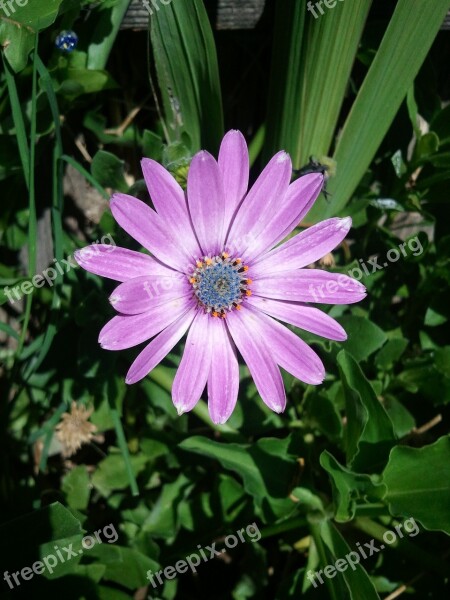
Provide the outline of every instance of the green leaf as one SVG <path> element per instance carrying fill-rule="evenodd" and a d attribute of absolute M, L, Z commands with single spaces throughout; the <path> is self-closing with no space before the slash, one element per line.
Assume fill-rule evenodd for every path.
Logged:
<path fill-rule="evenodd" d="M 59 540 L 63 541 L 76 536 L 81 540 L 82 532 L 80 521 L 74 517 L 72 513 L 58 501 L 43 508 L 3 524 L 0 528 L 0 550 L 5 570 L 16 571 L 18 565 L 27 566 L 33 564 L 39 557 L 43 557 L 52 552 L 54 546 Z"/>
<path fill-rule="evenodd" d="M 386 370 L 391 368 L 400 358 L 408 345 L 408 340 L 405 338 L 391 338 L 387 342 L 375 356 L 375 364 L 381 369 Z"/>
<path fill-rule="evenodd" d="M 328 451 L 323 451 L 320 457 L 320 464 L 329 474 L 331 478 L 333 486 L 333 496 L 336 506 L 336 512 L 335 519 L 339 522 L 345 522 L 354 518 L 358 502 L 362 504 L 369 499 L 376 500 L 382 498 L 386 491 L 385 486 L 379 484 L 378 477 L 355 473 L 341 465 Z"/>
<path fill-rule="evenodd" d="M 100 462 L 92 477 L 92 484 L 102 495 L 106 497 L 110 495 L 112 491 L 125 489 L 129 484 L 129 479 L 128 474 L 124 460 L 121 454 L 112 454 Z M 148 461 L 148 457 L 141 455 L 131 455 L 130 460 L 134 475 L 138 474 L 144 469 L 145 465 Z"/>
<path fill-rule="evenodd" d="M 385 501 L 389 503 L 389 509 L 392 514 L 398 516 L 412 517 L 418 520 L 426 529 L 443 531 L 450 535 L 450 514 L 448 510 L 450 503 L 450 436 L 444 436 L 431 445 L 420 448 L 413 448 L 398 446 L 391 451 L 388 463 L 383 473 L 383 481 L 387 489 Z"/>
<path fill-rule="evenodd" d="M 24 6 L 20 7 L 13 1 L 0 11 L 0 44 L 4 49 L 4 54 L 12 69 L 17 72 L 23 69 L 27 63 L 29 53 L 34 47 L 36 33 L 52 24 L 57 17 L 59 8 L 63 0 L 48 0 L 37 2 L 29 0 Z"/>
<path fill-rule="evenodd" d="M 77 510 L 84 510 L 88 507 L 90 492 L 90 485 L 88 472 L 85 465 L 80 465 L 76 467 L 65 476 L 62 482 L 62 490 L 66 495 L 67 502 L 70 507 Z"/>
<path fill-rule="evenodd" d="M 148 580 L 145 575 L 149 569 L 154 572 L 158 570 L 159 566 L 156 562 L 135 549 L 128 548 L 116 545 L 103 543 L 94 545 L 89 551 L 89 556 L 98 558 L 106 567 L 104 579 L 114 582 L 133 590 L 148 585 Z"/>
<path fill-rule="evenodd" d="M 123 192 L 127 192 L 129 189 L 124 177 L 124 162 L 119 159 L 118 157 L 111 153 L 100 149 L 94 156 L 91 166 L 91 171 L 92 175 L 102 186 L 111 188 Z"/>
<path fill-rule="evenodd" d="M 221 92 L 215 43 L 210 24 L 202 0 L 192 0 L 188 2 L 173 2 L 156 11 L 150 19 L 152 44 L 158 80 L 163 102 L 165 117 L 164 129 L 167 142 L 181 141 L 187 145 L 193 153 L 204 148 L 216 154 L 223 134 L 223 121 Z"/>
<path fill-rule="evenodd" d="M 265 148 L 265 160 L 269 159 L 275 152 L 283 148 L 291 154 L 294 166 L 298 168 L 306 162 L 311 154 L 318 156 L 327 155 L 331 144 L 341 108 L 345 97 L 352 68 L 366 19 L 371 6 L 371 0 L 354 0 L 350 2 L 338 2 L 334 7 L 316 18 L 307 10 L 306 1 L 276 2 L 274 51 L 270 79 Z"/>
<path fill-rule="evenodd" d="M 340 563 L 343 573 L 336 569 L 331 574 L 331 580 L 322 574 L 323 578 L 332 590 L 329 597 L 338 600 L 342 598 L 353 600 L 379 600 L 379 597 L 371 580 L 361 564 L 359 555 L 355 550 L 349 558 L 349 555 L 352 551 L 343 537 L 331 522 L 323 520 L 312 527 L 316 544 L 319 548 L 322 570 L 328 565 L 332 566 L 340 559 L 344 559 L 344 563 Z"/>
<path fill-rule="evenodd" d="M 345 351 L 350 353 L 357 361 L 363 361 L 382 346 L 386 342 L 387 338 L 385 332 L 374 323 L 367 318 L 351 315 L 339 317 L 338 321 L 344 328 L 348 335 L 347 341 L 343 344 Z"/>
<path fill-rule="evenodd" d="M 345 450 L 349 466 L 356 470 L 365 472 L 376 471 L 383 467 L 395 440 L 395 436 L 392 423 L 369 382 L 365 377 L 359 366 L 351 355 L 342 350 L 338 355 L 337 359 L 345 396 L 347 424 L 344 430 Z"/>
<path fill-rule="evenodd" d="M 145 128 L 143 135 L 143 139 L 142 143 L 143 147 L 143 155 L 156 161 L 161 162 L 163 153 L 163 142 L 160 136 L 149 130 Z"/>
<path fill-rule="evenodd" d="M 340 212 L 346 205 L 367 170 L 408 92 L 441 26 L 449 7 L 448 0 L 399 0 L 383 39 L 340 134 L 333 157 L 337 163 L 337 175 L 329 181 L 329 190 L 333 197 L 329 204 L 319 198 L 309 215 L 308 220 L 319 220 Z"/>
<path fill-rule="evenodd" d="M 183 449 L 204 455 L 218 460 L 224 468 L 234 471 L 238 476 L 242 477 L 245 490 L 253 497 L 255 504 L 261 511 L 266 520 L 272 520 L 278 516 L 284 515 L 293 506 L 291 501 L 287 499 L 289 492 L 289 486 L 297 470 L 296 458 L 288 453 L 290 437 L 284 439 L 264 438 L 251 445 L 244 445 L 232 443 L 220 443 L 198 436 L 194 436 L 183 441 L 179 446 Z"/>

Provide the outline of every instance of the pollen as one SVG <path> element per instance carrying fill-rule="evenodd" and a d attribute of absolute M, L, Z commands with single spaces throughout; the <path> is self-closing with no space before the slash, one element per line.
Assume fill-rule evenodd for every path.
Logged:
<path fill-rule="evenodd" d="M 248 266 L 244 265 L 241 258 L 235 258 L 225 251 L 213 257 L 207 256 L 202 257 L 197 260 L 189 277 L 189 281 L 192 287 L 199 306 L 207 313 L 214 317 L 226 318 L 227 313 L 235 309 L 241 310 L 243 300 L 252 293 L 248 287 L 253 281 L 247 277 Z"/>

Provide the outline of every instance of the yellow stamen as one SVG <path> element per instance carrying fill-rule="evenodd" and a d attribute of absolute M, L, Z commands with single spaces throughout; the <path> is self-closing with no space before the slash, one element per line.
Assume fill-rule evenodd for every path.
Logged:
<path fill-rule="evenodd" d="M 251 284 L 252 282 L 252 280 L 251 279 L 247 279 L 246 282 L 247 284 Z"/>
<path fill-rule="evenodd" d="M 246 290 L 246 294 L 247 296 L 251 296 L 252 294 L 251 290 Z"/>
<path fill-rule="evenodd" d="M 227 252 L 223 252 L 222 255 L 222 256 L 224 259 L 229 258 L 229 254 Z"/>
<path fill-rule="evenodd" d="M 235 258 L 235 263 L 238 264 L 240 264 L 242 261 L 242 259 L 238 258 L 236 260 Z"/>
<path fill-rule="evenodd" d="M 243 265 L 243 269 L 245 272 L 249 270 L 249 267 L 245 265 L 244 267 Z"/>
<path fill-rule="evenodd" d="M 205 262 L 208 266 L 212 264 L 213 261 L 209 258 L 207 258 L 206 257 Z"/>
<path fill-rule="evenodd" d="M 189 281 L 190 281 L 191 284 L 193 284 L 197 283 L 197 280 L 193 277 L 191 277 Z"/>
<path fill-rule="evenodd" d="M 196 261 L 196 266 L 199 268 L 201 268 L 203 265 L 204 264 L 200 261 Z"/>
<path fill-rule="evenodd" d="M 218 312 L 214 311 L 211 313 L 213 317 L 217 317 L 219 316 Z"/>
<path fill-rule="evenodd" d="M 238 310 L 241 310 L 242 308 L 243 307 L 239 304 L 235 307 L 237 311 Z"/>
<path fill-rule="evenodd" d="M 221 318 L 225 319 L 226 317 L 226 313 L 222 312 L 224 313 L 221 313 Z"/>

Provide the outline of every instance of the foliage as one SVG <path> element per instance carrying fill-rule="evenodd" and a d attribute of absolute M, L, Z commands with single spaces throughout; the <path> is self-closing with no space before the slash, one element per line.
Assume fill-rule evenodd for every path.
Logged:
<path fill-rule="evenodd" d="M 448 286 L 450 278 L 450 234 L 446 215 L 450 169 L 450 108 L 448 104 L 448 32 L 437 32 L 450 5 L 445 0 L 399 0 L 391 3 L 339 2 L 315 20 L 303 0 L 269 3 L 255 31 L 213 32 L 214 3 L 171 1 L 153 10 L 149 32 L 118 32 L 128 1 L 30 0 L 9 20 L 0 12 L 3 70 L 0 77 L 0 305 L 2 427 L 1 492 L 4 570 L 14 573 L 70 544 L 79 550 L 83 538 L 113 524 L 119 539 L 106 540 L 13 590 L 3 581 L 5 597 L 128 598 L 292 598 L 373 599 L 406 586 L 410 598 L 442 598 L 448 589 L 448 535 L 450 531 L 450 446 L 449 442 L 450 364 Z M 285 147 L 299 168 L 313 153 L 329 165 L 331 200 L 321 198 L 302 226 L 338 213 L 352 215 L 353 230 L 325 267 L 360 278 L 369 290 L 367 300 L 355 306 L 322 307 L 345 327 L 349 340 L 340 344 L 294 330 L 317 350 L 326 365 L 327 378 L 320 387 L 307 386 L 284 373 L 289 402 L 285 413 L 277 416 L 264 406 L 243 366 L 239 404 L 226 425 L 212 425 L 204 400 L 189 414 L 178 416 L 169 397 L 180 346 L 140 384 L 126 387 L 123 376 L 136 351 L 106 352 L 97 345 L 98 332 L 112 314 L 107 299 L 113 284 L 64 263 L 76 249 L 109 236 L 119 245 L 134 247 L 105 208 L 110 192 L 118 190 L 149 200 L 138 164 L 142 155 L 162 162 L 184 186 L 191 156 L 202 147 L 216 153 L 224 128 L 240 128 L 250 141 L 253 180 L 272 153 Z M 253 524 L 262 533 L 198 567 L 154 587 L 147 577 L 214 543 L 222 549 L 225 538 Z M 93 408 L 94 438 L 66 460 L 54 429 L 73 401 Z M 375 540 L 378 547 L 409 518 L 420 526 L 420 534 L 399 536 L 394 544 L 316 586 L 307 577 Z M 53 46 L 57 33 L 71 28 L 79 35 L 78 49 L 64 54 Z M 32 279 L 50 267 L 56 276 L 37 288 Z"/>

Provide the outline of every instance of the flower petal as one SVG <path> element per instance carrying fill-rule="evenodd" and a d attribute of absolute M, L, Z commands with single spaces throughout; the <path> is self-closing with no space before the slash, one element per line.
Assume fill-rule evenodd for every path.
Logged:
<path fill-rule="evenodd" d="M 319 174 L 308 174 L 298 179 L 290 184 L 285 196 L 277 201 L 271 208 L 271 217 L 264 228 L 257 237 L 252 238 L 245 254 L 246 258 L 250 260 L 259 256 L 274 246 L 292 232 L 311 208 L 318 196 L 323 186 L 323 176 Z"/>
<path fill-rule="evenodd" d="M 226 422 L 232 413 L 236 404 L 239 386 L 239 366 L 234 345 L 231 339 L 223 319 L 217 318 L 212 318 L 209 325 L 212 348 L 212 352 L 214 352 L 214 360 L 211 361 L 211 367 L 208 379 L 208 406 L 210 415 L 213 422 L 217 424 L 222 424 Z"/>
<path fill-rule="evenodd" d="M 212 155 L 205 151 L 201 151 L 194 156 L 190 165 L 187 179 L 188 203 L 193 224 L 204 255 L 214 255 L 222 251 L 224 242 L 224 226 L 225 204 L 222 180 L 218 165 Z"/>
<path fill-rule="evenodd" d="M 152 209 L 140 200 L 122 193 L 115 193 L 111 199 L 110 204 L 111 210 L 115 219 L 123 229 L 156 257 L 167 265 L 182 271 L 186 268 L 186 258 L 177 241 L 173 239 L 162 218 Z"/>
<path fill-rule="evenodd" d="M 170 300 L 167 303 L 152 307 L 152 309 L 140 314 L 134 315 L 118 315 L 112 318 L 101 330 L 99 336 L 99 343 L 103 349 L 112 350 L 120 350 L 130 348 L 148 340 L 160 332 L 187 312 L 193 305 L 192 299 L 186 296 L 181 298 Z"/>
<path fill-rule="evenodd" d="M 350 217 L 344 218 L 331 218 L 308 228 L 262 257 L 252 268 L 252 276 L 255 277 L 302 268 L 317 261 L 337 246 L 346 236 L 351 227 L 352 221 Z"/>
<path fill-rule="evenodd" d="M 232 216 L 247 192 L 249 177 L 249 158 L 247 145 L 244 137 L 240 131 L 234 130 L 230 130 L 224 137 L 221 144 L 219 153 L 218 162 L 219 167 L 222 177 L 225 200 L 225 229 L 228 230 Z"/>
<path fill-rule="evenodd" d="M 144 178 L 152 200 L 157 212 L 164 220 L 167 227 L 171 230 L 174 239 L 178 240 L 185 250 L 186 258 L 190 261 L 194 261 L 199 257 L 201 253 L 199 245 L 193 230 L 187 206 L 185 195 L 181 187 L 174 178 L 167 170 L 154 160 L 145 158 L 141 162 Z"/>
<path fill-rule="evenodd" d="M 289 182 L 292 174 L 292 165 L 289 155 L 283 151 L 276 154 L 267 165 L 253 185 L 234 216 L 227 239 L 227 248 L 242 254 L 245 249 L 251 245 L 260 233 L 265 228 L 272 218 L 273 214 L 271 207 L 276 203 L 282 203 L 289 186 Z"/>
<path fill-rule="evenodd" d="M 209 324 L 212 317 L 199 310 L 190 328 L 187 338 L 185 347 L 181 361 L 174 378 L 172 390 L 172 398 L 179 415 L 192 410 L 199 400 L 205 387 L 210 369 L 211 363 L 211 342 L 209 328 Z"/>
<path fill-rule="evenodd" d="M 124 282 L 117 286 L 109 298 L 110 303 L 118 312 L 130 315 L 143 313 L 158 305 L 164 304 L 171 300 L 185 296 L 192 295 L 192 289 L 185 277 L 177 273 L 178 276 L 170 276 L 151 278 L 147 276 L 134 278 Z"/>
<path fill-rule="evenodd" d="M 146 346 L 133 362 L 126 376 L 125 380 L 127 384 L 132 384 L 144 378 L 172 349 L 183 336 L 194 318 L 197 311 L 196 306 L 175 321 L 165 329 Z"/>
<path fill-rule="evenodd" d="M 259 338 L 267 340 L 270 345 L 270 349 L 276 362 L 283 368 L 301 381 L 314 385 L 321 383 L 325 376 L 325 371 L 322 362 L 318 356 L 304 341 L 283 325 L 270 317 L 259 311 L 249 308 L 245 315 L 247 325 L 251 330 L 257 334 Z"/>
<path fill-rule="evenodd" d="M 286 322 L 302 329 L 331 340 L 342 341 L 347 340 L 347 334 L 341 325 L 326 313 L 319 309 L 299 303 L 288 302 L 255 296 L 252 296 L 247 299 L 247 303 L 256 308 L 275 318 Z"/>
<path fill-rule="evenodd" d="M 358 302 L 366 296 L 366 289 L 360 282 L 348 276 L 317 269 L 300 269 L 295 271 L 289 271 L 285 273 L 274 274 L 265 278 L 259 278 L 254 280 L 251 287 L 253 293 L 259 296 L 282 300 L 331 304 L 350 304 Z"/>
<path fill-rule="evenodd" d="M 79 265 L 86 270 L 97 275 L 119 281 L 125 281 L 131 278 L 141 276 L 156 277 L 174 274 L 174 271 L 156 261 L 149 255 L 108 244 L 92 244 L 74 252 L 74 258 Z"/>
<path fill-rule="evenodd" d="M 258 332 L 252 330 L 252 321 L 249 321 L 250 310 L 246 310 L 244 315 L 237 311 L 231 312 L 227 317 L 226 322 L 232 337 L 239 351 L 247 365 L 260 395 L 267 406 L 272 410 L 279 413 L 285 409 L 286 401 L 286 396 L 283 382 L 280 371 L 268 347 L 269 340 L 260 337 Z"/>

